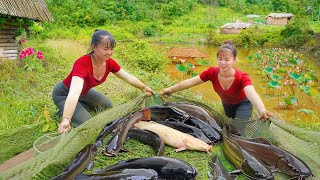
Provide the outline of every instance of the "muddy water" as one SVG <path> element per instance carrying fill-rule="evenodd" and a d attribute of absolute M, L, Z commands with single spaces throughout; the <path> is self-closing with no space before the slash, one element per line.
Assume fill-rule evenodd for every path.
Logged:
<path fill-rule="evenodd" d="M 302 121 L 306 121 L 310 123 L 319 122 L 319 120 L 311 115 L 308 115 L 302 112 L 298 112 L 298 109 L 309 109 L 315 112 L 316 117 L 320 117 L 320 108 L 318 108 L 319 104 L 317 101 L 312 102 L 312 98 L 309 97 L 303 93 L 298 93 L 301 95 L 297 96 L 299 100 L 299 105 L 286 107 L 282 98 L 281 95 L 286 90 L 282 89 L 280 95 L 278 90 L 273 90 L 268 87 L 266 77 L 261 75 L 260 69 L 255 69 L 251 61 L 247 60 L 247 56 L 256 51 L 254 50 L 250 50 L 238 49 L 238 59 L 235 64 L 235 67 L 249 74 L 252 80 L 254 86 L 257 92 L 260 96 L 268 110 L 276 114 L 279 118 L 289 122 L 294 120 L 301 119 Z M 192 88 L 192 90 L 200 95 L 207 100 L 213 100 L 220 101 L 219 97 L 214 91 L 211 82 L 207 82 Z M 207 46 L 199 46 L 192 46 L 194 48 L 196 48 L 203 52 L 207 53 L 210 57 L 206 59 L 212 66 L 217 66 L 216 55 L 217 51 L 217 47 Z M 172 80 L 179 81 L 186 79 L 192 77 L 184 73 L 179 72 L 176 68 L 176 64 L 169 64 L 167 67 L 167 71 Z M 191 46 L 186 45 L 167 45 L 158 47 L 164 51 L 165 51 L 172 47 L 186 47 L 190 48 Z M 198 74 L 204 70 L 208 67 L 200 66 L 196 66 L 193 71 Z M 320 66 L 313 63 L 310 59 L 309 62 L 310 66 L 315 70 L 320 68 Z"/>

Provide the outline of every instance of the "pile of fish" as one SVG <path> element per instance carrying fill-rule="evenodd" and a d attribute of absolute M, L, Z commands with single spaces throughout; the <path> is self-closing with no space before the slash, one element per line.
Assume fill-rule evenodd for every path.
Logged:
<path fill-rule="evenodd" d="M 242 173 L 250 179 L 274 179 L 274 172 L 281 172 L 286 174 L 292 177 L 292 179 L 305 179 L 305 178 L 313 175 L 309 167 L 300 159 L 287 151 L 273 145 L 265 139 L 261 138 L 250 139 L 239 136 L 239 134 L 235 128 L 226 124 L 223 128 L 223 147 L 224 153 L 230 162 L 237 168 L 241 169 Z"/>
<path fill-rule="evenodd" d="M 214 156 L 209 164 L 210 171 L 209 174 L 209 179 L 236 179 L 235 173 L 241 173 L 250 179 L 274 179 L 274 172 L 282 172 L 292 177 L 292 179 L 304 179 L 313 175 L 310 169 L 301 159 L 261 138 L 250 139 L 241 136 L 233 126 L 224 124 L 223 129 L 221 124 L 215 120 L 208 110 L 195 104 L 176 102 L 170 102 L 162 105 L 147 107 L 131 113 L 127 116 L 115 120 L 107 124 L 99 134 L 93 144 L 89 144 L 82 149 L 64 171 L 52 179 L 195 179 L 197 174 L 196 168 L 188 163 L 180 159 L 163 156 L 165 144 L 176 148 L 176 152 L 187 150 L 192 150 L 201 151 L 209 153 L 213 149 L 211 145 L 219 143 L 222 139 L 224 153 L 229 161 L 239 169 L 229 174 L 224 168 L 219 161 L 219 156 Z M 152 157 L 130 159 L 121 161 L 115 164 L 96 171 L 91 174 L 83 174 L 82 172 L 87 168 L 91 171 L 96 154 L 97 156 L 98 149 L 103 149 L 103 154 L 109 157 L 115 156 L 120 152 L 125 151 L 123 145 L 128 138 L 132 138 L 152 146 L 155 152 L 156 156 Z M 107 141 L 103 140 L 109 135 L 113 135 Z"/>
<path fill-rule="evenodd" d="M 52 179 L 148 179 L 195 179 L 197 172 L 196 168 L 184 161 L 179 159 L 161 156 L 163 154 L 165 144 L 176 148 L 176 152 L 187 150 L 195 150 L 199 151 L 210 152 L 213 144 L 220 142 L 222 129 L 221 127 L 207 110 L 197 105 L 189 103 L 166 103 L 162 105 L 149 107 L 134 112 L 126 116 L 108 123 L 98 135 L 94 144 L 89 144 L 80 151 L 74 159 L 64 171 Z M 152 146 L 155 151 L 157 156 L 146 158 L 140 158 L 121 161 L 114 165 L 105 168 L 90 175 L 81 173 L 86 168 L 91 169 L 93 165 L 93 161 L 97 153 L 97 149 L 103 147 L 103 140 L 111 133 L 112 137 L 106 141 L 106 145 L 104 149 L 103 154 L 107 156 L 114 156 L 118 153 L 124 150 L 123 146 L 127 138 L 132 138 Z"/>

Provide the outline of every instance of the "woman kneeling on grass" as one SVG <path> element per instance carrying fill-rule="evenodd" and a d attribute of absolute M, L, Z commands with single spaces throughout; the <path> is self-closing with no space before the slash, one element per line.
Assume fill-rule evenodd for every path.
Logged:
<path fill-rule="evenodd" d="M 121 68 L 117 62 L 111 58 L 114 51 L 113 49 L 116 45 L 116 41 L 109 32 L 102 30 L 96 30 L 92 36 L 91 46 L 93 50 L 88 54 L 83 56 L 76 60 L 70 73 L 66 78 L 55 86 L 53 90 L 52 97 L 55 104 L 59 109 L 62 114 L 61 122 L 58 130 L 60 133 L 67 132 L 71 129 L 71 126 L 76 127 L 92 117 L 85 107 L 91 108 L 100 111 L 112 107 L 111 101 L 103 94 L 102 94 L 92 88 L 104 82 L 111 71 L 113 73 L 118 77 L 124 80 L 131 85 L 144 91 L 150 97 L 153 93 L 152 89 L 150 88 L 135 77 L 131 75 Z"/>
<path fill-rule="evenodd" d="M 273 114 L 267 111 L 260 97 L 255 90 L 252 84 L 251 80 L 247 74 L 233 67 L 235 61 L 237 56 L 237 51 L 232 42 L 227 40 L 224 45 L 220 46 L 217 53 L 218 63 L 218 67 L 210 67 L 199 75 L 195 77 L 185 80 L 175 85 L 168 88 L 164 89 L 162 94 L 166 97 L 175 92 L 183 90 L 200 84 L 205 82 L 209 80 L 212 82 L 214 90 L 218 93 L 222 101 L 222 105 L 223 105 L 226 116 L 230 118 L 235 118 L 244 120 L 248 120 L 252 113 L 252 104 L 258 112 L 260 117 L 266 120 Z"/>

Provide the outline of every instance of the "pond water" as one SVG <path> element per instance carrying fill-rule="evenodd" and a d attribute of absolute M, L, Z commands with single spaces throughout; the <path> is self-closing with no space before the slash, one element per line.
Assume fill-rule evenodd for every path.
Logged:
<path fill-rule="evenodd" d="M 247 59 L 248 55 L 252 55 L 257 50 L 247 50 L 238 48 L 238 59 L 235 64 L 235 67 L 249 74 L 255 88 L 257 92 L 260 96 L 264 103 L 267 109 L 277 115 L 277 117 L 284 120 L 288 122 L 293 121 L 300 119 L 303 121 L 310 123 L 319 122 L 320 110 L 318 102 L 311 99 L 311 97 L 303 93 L 299 93 L 296 97 L 298 98 L 298 104 L 294 106 L 292 104 L 286 108 L 283 98 L 279 94 L 278 90 L 269 88 L 267 84 L 267 77 L 261 75 L 261 70 L 254 68 L 253 63 Z M 216 55 L 217 51 L 217 47 L 213 46 L 193 45 L 183 45 L 156 45 L 164 52 L 168 50 L 173 47 L 190 48 L 196 48 L 201 51 L 209 55 L 205 60 L 211 64 L 209 65 L 217 66 Z M 207 82 L 190 89 L 203 96 L 201 97 L 207 100 L 212 100 L 221 101 L 218 95 L 214 91 L 211 82 Z M 167 71 L 169 75 L 172 80 L 180 81 L 192 77 L 192 76 L 185 73 L 179 72 L 176 68 L 176 64 L 170 63 L 167 67 Z M 320 65 L 315 63 L 310 59 L 306 59 L 309 65 L 307 66 L 315 70 L 319 69 Z M 209 67 L 203 66 L 196 66 L 193 71 L 198 74 Z M 308 109 L 313 111 L 315 116 L 310 115 L 303 112 L 298 112 L 298 109 Z M 319 94 L 319 91 L 318 87 L 315 87 L 318 91 Z M 317 73 L 318 78 L 319 80 L 319 76 Z"/>

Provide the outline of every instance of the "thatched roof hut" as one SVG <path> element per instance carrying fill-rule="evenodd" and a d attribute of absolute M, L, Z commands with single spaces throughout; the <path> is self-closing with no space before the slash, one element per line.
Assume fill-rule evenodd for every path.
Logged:
<path fill-rule="evenodd" d="M 294 15 L 290 13 L 271 13 L 266 16 L 266 24 L 269 25 L 286 25 L 290 19 L 294 18 Z"/>
<path fill-rule="evenodd" d="M 0 14 L 8 17 L 9 20 L 5 22 L 0 24 L 0 59 L 17 59 L 18 53 L 18 47 L 19 43 L 15 39 L 16 32 L 20 26 L 14 22 L 18 19 L 28 19 L 36 21 L 53 21 L 53 17 L 49 11 L 44 0 L 0 0 Z"/>
<path fill-rule="evenodd" d="M 239 21 L 237 22 L 227 23 L 220 27 L 220 29 L 221 33 L 226 34 L 234 34 L 239 33 L 244 29 L 250 28 L 249 27 L 253 24 Z"/>
<path fill-rule="evenodd" d="M 193 63 L 195 63 L 195 60 L 198 59 L 202 59 L 208 57 L 209 57 L 209 55 L 195 48 L 180 48 L 172 47 L 168 52 L 169 56 L 168 57 L 172 59 L 173 62 L 180 63 L 183 61 Z"/>

